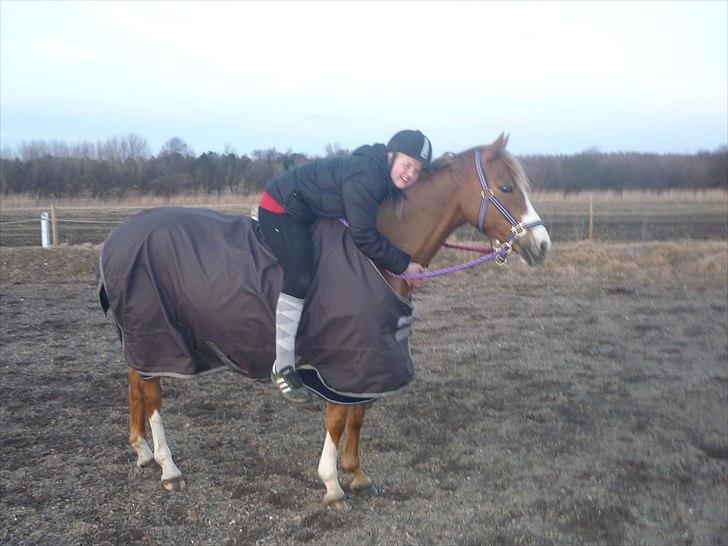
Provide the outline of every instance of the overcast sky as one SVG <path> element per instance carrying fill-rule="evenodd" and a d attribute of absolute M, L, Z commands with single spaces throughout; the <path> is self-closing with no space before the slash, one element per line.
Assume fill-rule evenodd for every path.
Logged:
<path fill-rule="evenodd" d="M 728 1 L 678 2 L 290 2 L 37 2 L 0 0 L 0 138 L 5 149 L 30 140 L 96 141 L 134 132 L 147 140 L 153 154 L 172 136 L 179 136 L 198 154 L 230 147 L 240 154 L 271 147 L 321 155 L 329 142 L 351 149 L 363 143 L 384 142 L 399 128 L 419 128 L 432 139 L 435 155 L 490 142 L 502 131 L 511 133 L 510 150 L 517 154 L 572 153 L 593 147 L 605 151 L 692 152 L 728 143 Z"/>

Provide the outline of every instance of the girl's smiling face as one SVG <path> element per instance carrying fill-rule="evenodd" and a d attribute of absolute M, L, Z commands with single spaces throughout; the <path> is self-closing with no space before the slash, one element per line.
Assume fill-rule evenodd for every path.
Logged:
<path fill-rule="evenodd" d="M 410 157 L 403 153 L 396 153 L 391 167 L 390 174 L 392 180 L 395 186 L 402 190 L 416 183 L 420 175 L 422 168 L 422 162 Z"/>

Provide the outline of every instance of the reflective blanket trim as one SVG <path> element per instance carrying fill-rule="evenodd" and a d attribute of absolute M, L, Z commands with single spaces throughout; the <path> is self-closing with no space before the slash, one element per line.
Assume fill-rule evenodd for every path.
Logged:
<path fill-rule="evenodd" d="M 130 365 L 133 368 L 139 373 L 143 380 L 165 377 L 181 379 L 194 379 L 214 373 L 227 370 L 224 366 L 222 366 L 194 374 L 181 374 L 170 372 L 144 372 L 137 369 Z"/>
<path fill-rule="evenodd" d="M 395 390 L 382 393 L 346 393 L 337 391 L 328 386 L 319 372 L 316 368 L 310 365 L 304 365 L 297 367 L 302 380 L 306 387 L 313 391 L 321 397 L 330 402 L 342 405 L 355 405 L 369 403 L 373 402 L 383 397 L 400 393 L 410 386 L 407 385 Z"/>

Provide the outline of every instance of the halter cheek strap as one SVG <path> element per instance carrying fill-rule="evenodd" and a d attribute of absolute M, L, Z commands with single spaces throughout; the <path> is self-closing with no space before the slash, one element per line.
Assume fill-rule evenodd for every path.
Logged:
<path fill-rule="evenodd" d="M 474 150 L 474 159 L 479 180 L 481 187 L 481 201 L 479 210 L 477 227 L 479 231 L 485 233 L 484 226 L 488 205 L 491 201 L 494 205 L 509 222 L 512 226 L 510 235 L 508 239 L 504 244 L 509 252 L 513 241 L 525 235 L 528 230 L 534 227 L 546 225 L 541 219 L 525 224 L 517 221 L 489 187 L 486 176 L 483 171 L 480 159 L 480 149 Z"/>
<path fill-rule="evenodd" d="M 485 176 L 482 170 L 480 158 L 480 150 L 475 150 L 474 155 L 475 163 L 478 176 L 481 186 L 481 200 L 477 226 L 478 230 L 484 233 L 484 223 L 488 205 L 491 197 L 494 197 L 494 193 L 489 187 Z"/>

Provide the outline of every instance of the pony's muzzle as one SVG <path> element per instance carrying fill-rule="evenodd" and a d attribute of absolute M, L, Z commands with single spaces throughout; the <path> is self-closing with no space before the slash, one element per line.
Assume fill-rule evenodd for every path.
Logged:
<path fill-rule="evenodd" d="M 539 265 L 544 263 L 551 249 L 551 242 L 547 231 L 542 225 L 532 229 L 522 237 L 513 242 L 513 248 L 526 263 L 531 266 Z"/>

